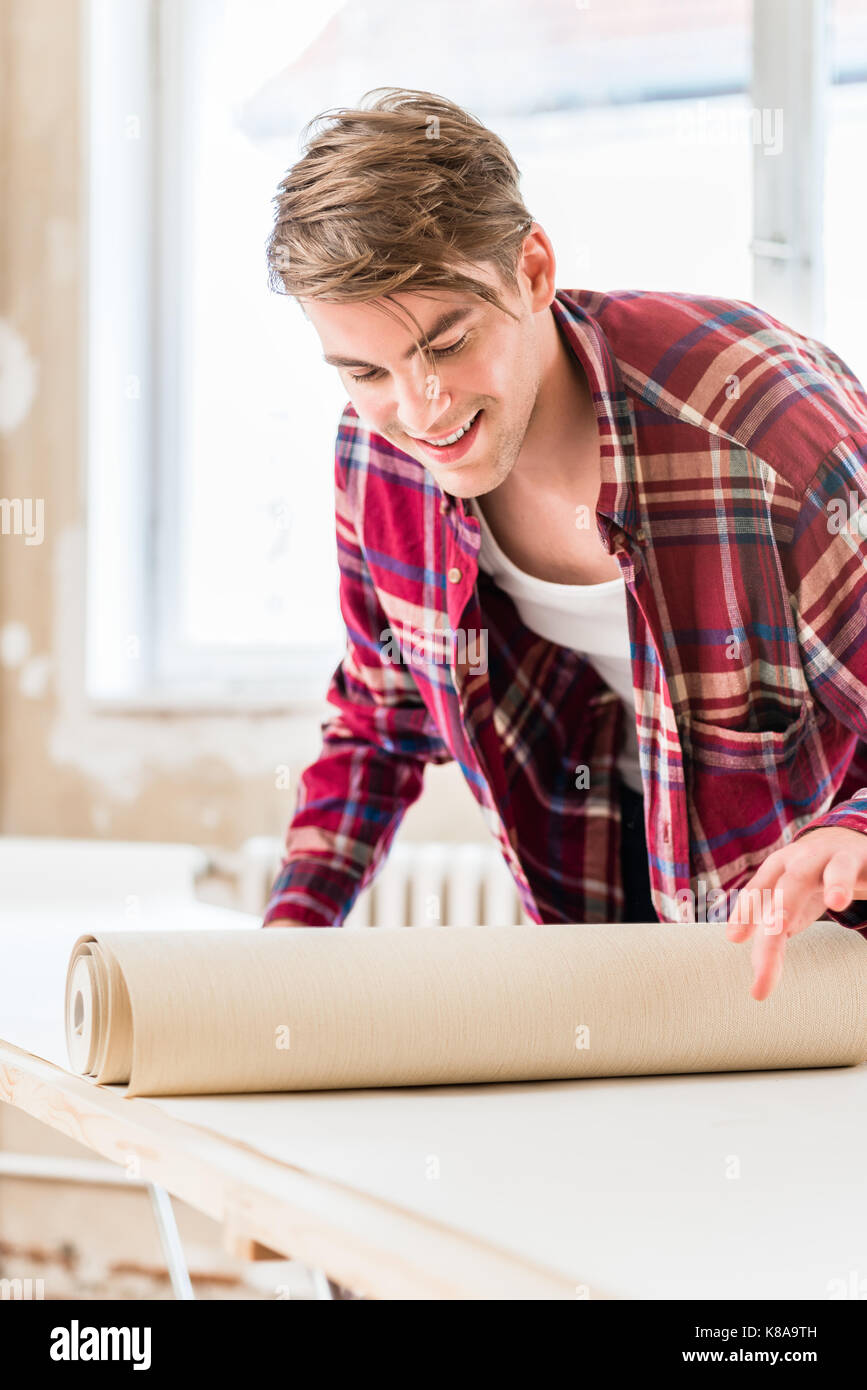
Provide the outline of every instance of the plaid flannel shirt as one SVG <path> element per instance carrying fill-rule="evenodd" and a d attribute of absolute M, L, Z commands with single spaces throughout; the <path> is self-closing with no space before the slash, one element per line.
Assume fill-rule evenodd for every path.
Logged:
<path fill-rule="evenodd" d="M 605 550 L 618 558 L 625 583 L 652 899 L 661 920 L 692 920 L 713 890 L 741 888 L 772 851 L 819 827 L 844 826 L 867 834 L 867 392 L 845 363 L 824 344 L 800 335 L 750 303 L 675 293 L 559 291 L 552 305 L 558 331 L 587 374 L 599 420 L 602 477 L 594 524 Z M 339 425 L 335 460 L 336 526 L 346 650 L 326 693 L 336 713 L 323 723 L 322 751 L 302 775 L 281 865 L 262 921 L 338 926 L 383 861 L 406 809 L 421 793 L 425 763 L 456 760 L 514 877 L 524 907 L 533 922 L 622 921 L 618 754 L 623 742 L 625 706 L 581 654 L 541 638 L 523 625 L 511 600 L 478 568 L 479 522 L 416 461 L 368 428 L 348 404 Z M 824 914 L 867 935 L 867 900 Z"/>

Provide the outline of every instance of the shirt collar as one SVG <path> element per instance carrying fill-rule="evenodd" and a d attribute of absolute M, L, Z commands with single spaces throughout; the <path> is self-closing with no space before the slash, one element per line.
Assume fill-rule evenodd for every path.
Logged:
<path fill-rule="evenodd" d="M 600 441 L 601 483 L 597 508 L 597 520 L 608 550 L 612 553 L 615 529 L 622 528 L 636 542 L 645 540 L 635 499 L 635 479 L 637 471 L 633 413 L 623 383 L 618 364 L 605 335 L 595 319 L 577 304 L 567 291 L 558 290 L 550 306 L 564 340 L 585 371 L 597 415 Z M 451 509 L 459 500 L 444 492 Z"/>
<path fill-rule="evenodd" d="M 627 532 L 633 538 L 644 539 L 635 498 L 635 483 L 637 468 L 633 411 L 625 390 L 617 360 L 605 335 L 597 321 L 564 291 L 556 291 L 551 307 L 564 338 L 585 371 L 596 410 L 600 442 L 601 466 L 601 484 L 597 510 L 603 521 L 610 521 Z"/>

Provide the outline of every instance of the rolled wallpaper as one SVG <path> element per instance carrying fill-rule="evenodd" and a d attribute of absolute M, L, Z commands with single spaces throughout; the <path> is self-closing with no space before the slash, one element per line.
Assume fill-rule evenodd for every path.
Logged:
<path fill-rule="evenodd" d="M 861 934 L 822 919 L 788 942 L 783 977 L 767 1001 L 751 998 L 750 946 L 728 942 L 724 924 L 682 923 L 333 929 L 305 928 L 101 932 L 80 937 L 71 952 L 66 989 L 66 1032 L 71 1068 L 100 1084 L 126 1084 L 130 1096 L 295 1091 L 854 1065 L 867 1060 L 867 943 Z"/>

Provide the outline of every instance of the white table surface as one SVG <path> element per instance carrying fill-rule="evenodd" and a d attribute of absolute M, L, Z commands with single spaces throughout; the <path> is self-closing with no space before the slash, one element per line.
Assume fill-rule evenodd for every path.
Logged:
<path fill-rule="evenodd" d="M 632 1298 L 828 1298 L 837 1282 L 867 1275 L 867 1069 L 866 1065 L 848 1068 L 238 1096 L 135 1099 L 124 1102 L 145 1117 L 156 1109 L 175 1120 L 369 1196 L 515 1255 L 598 1295 Z M 0 948 L 5 966 L 0 982 L 0 1038 L 64 1069 L 68 1066 L 62 1022 L 66 965 L 73 941 L 86 930 L 258 928 L 260 919 L 200 904 L 141 899 L 126 916 L 112 896 L 88 908 L 42 902 L 23 892 L 0 911 Z"/>

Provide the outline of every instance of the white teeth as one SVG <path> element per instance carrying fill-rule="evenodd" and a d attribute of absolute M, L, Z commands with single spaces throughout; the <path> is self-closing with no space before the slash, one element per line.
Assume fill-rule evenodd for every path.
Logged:
<path fill-rule="evenodd" d="M 458 429 L 456 432 L 442 440 L 434 441 L 424 441 L 436 447 L 444 447 L 453 443 L 460 439 L 469 429 L 479 412 L 480 411 L 476 411 L 466 424 Z"/>

